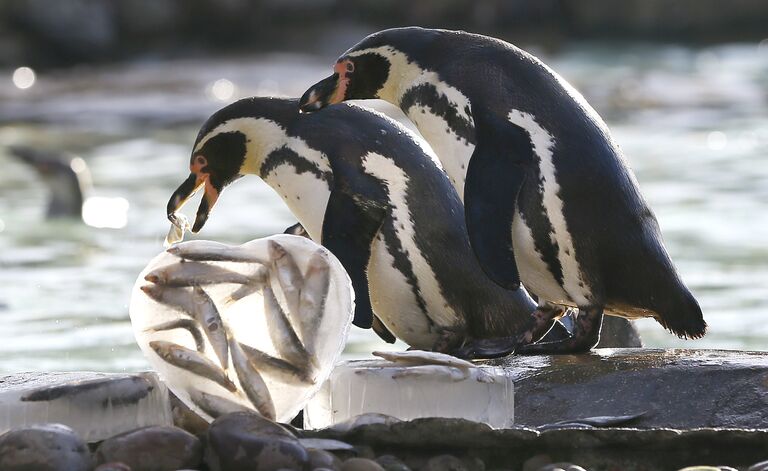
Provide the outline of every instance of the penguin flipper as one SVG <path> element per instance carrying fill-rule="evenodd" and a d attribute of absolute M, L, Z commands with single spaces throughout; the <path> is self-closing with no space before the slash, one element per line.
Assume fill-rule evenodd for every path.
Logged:
<path fill-rule="evenodd" d="M 491 126 L 491 132 L 478 133 L 478 142 L 469 162 L 464 192 L 466 224 L 471 246 L 482 268 L 491 279 L 501 286 L 510 289 L 517 289 L 520 285 L 520 277 L 513 253 L 511 228 L 516 206 L 517 197 L 524 182 L 527 171 L 527 163 L 531 161 L 532 151 L 530 140 L 525 132 L 507 123 L 501 127 Z"/>
<path fill-rule="evenodd" d="M 396 341 L 396 337 L 392 333 L 381 321 L 378 317 L 374 315 L 372 321 L 372 328 L 375 333 L 383 340 L 388 343 L 392 344 Z"/>
<path fill-rule="evenodd" d="M 370 302 L 367 273 L 367 268 L 371 253 L 371 245 L 383 222 L 385 215 L 384 209 L 373 206 L 360 207 L 351 196 L 338 189 L 334 189 L 329 198 L 323 222 L 321 244 L 331 251 L 340 261 L 350 277 L 355 295 L 355 310 L 353 324 L 362 328 L 371 328 L 374 316 Z"/>

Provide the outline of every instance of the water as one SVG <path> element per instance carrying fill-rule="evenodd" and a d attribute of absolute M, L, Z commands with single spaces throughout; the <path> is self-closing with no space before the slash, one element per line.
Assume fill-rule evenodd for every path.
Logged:
<path fill-rule="evenodd" d="M 90 195 L 128 200 L 127 221 L 122 229 L 101 229 L 81 224 L 44 221 L 45 188 L 33 171 L 0 152 L 0 371 L 90 369 L 122 372 L 148 367 L 134 341 L 126 310 L 130 291 L 137 274 L 161 249 L 168 226 L 164 209 L 169 196 L 187 174 L 189 153 L 198 128 L 209 114 L 236 97 L 267 94 L 296 95 L 329 72 L 333 56 L 323 58 L 283 55 L 135 64 L 98 68 L 82 68 L 51 75 L 39 74 L 35 85 L 25 91 L 14 88 L 10 71 L 0 71 L 0 145 L 19 143 L 75 152 L 88 163 L 94 185 Z M 711 332 L 701 341 L 680 341 L 651 320 L 639 323 L 645 343 L 654 347 L 764 349 L 768 303 L 768 113 L 768 47 L 746 44 L 693 49 L 671 46 L 578 44 L 553 56 L 541 56 L 580 90 L 607 121 L 635 170 L 642 189 L 658 217 L 671 255 L 702 307 Z M 225 191 L 200 237 L 236 244 L 281 231 L 295 221 L 272 190 L 256 177 L 246 177 Z M 372 333 L 353 328 L 347 358 L 384 346 Z"/>

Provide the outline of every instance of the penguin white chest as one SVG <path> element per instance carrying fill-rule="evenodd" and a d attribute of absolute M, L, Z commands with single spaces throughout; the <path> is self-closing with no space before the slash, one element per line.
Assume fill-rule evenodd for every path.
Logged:
<path fill-rule="evenodd" d="M 513 220 L 512 235 L 516 261 L 522 282 L 533 292 L 544 299 L 553 303 L 586 306 L 592 304 L 592 293 L 576 257 L 576 252 L 563 210 L 564 203 L 560 197 L 559 184 L 557 180 L 557 170 L 554 164 L 553 151 L 555 147 L 555 138 L 538 123 L 532 114 L 512 109 L 508 116 L 510 122 L 526 131 L 529 135 L 533 150 L 538 160 L 540 178 L 539 182 L 531 182 L 540 193 L 544 212 L 552 227 L 552 231 L 548 236 L 549 240 L 539 241 L 543 244 L 551 244 L 556 248 L 557 258 L 562 274 L 562 281 L 557 280 L 536 248 L 531 230 L 525 223 L 525 219 L 518 211 Z"/>
<path fill-rule="evenodd" d="M 321 241 L 322 225 L 330 193 L 329 183 L 308 172 L 298 172 L 294 166 L 289 164 L 285 164 L 275 167 L 264 180 L 276 191 L 309 234 L 314 241 Z"/>
<path fill-rule="evenodd" d="M 427 107 L 415 104 L 405 111 L 406 115 L 411 119 L 438 156 L 442 165 L 452 184 L 463 202 L 464 187 L 466 176 L 467 168 L 475 146 L 456 134 L 442 117 L 435 114 Z"/>

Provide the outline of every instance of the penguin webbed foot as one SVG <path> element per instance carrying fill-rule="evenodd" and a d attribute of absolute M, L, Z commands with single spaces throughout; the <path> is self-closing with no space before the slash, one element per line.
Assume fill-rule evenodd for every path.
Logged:
<path fill-rule="evenodd" d="M 525 345 L 520 347 L 517 351 L 518 354 L 559 354 L 580 353 L 587 352 L 597 345 L 600 339 L 600 333 L 603 317 L 603 307 L 589 307 L 587 308 L 580 308 L 578 317 L 574 321 L 574 325 L 571 337 L 563 340 L 545 341 Z"/>

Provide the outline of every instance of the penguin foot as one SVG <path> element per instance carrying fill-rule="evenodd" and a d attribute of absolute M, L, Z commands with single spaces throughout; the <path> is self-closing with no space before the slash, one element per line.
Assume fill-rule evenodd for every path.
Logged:
<path fill-rule="evenodd" d="M 464 329 L 449 327 L 440 327 L 437 329 L 438 333 L 438 337 L 434 344 L 433 343 L 432 351 L 440 353 L 451 354 L 461 345 L 463 340 L 466 338 Z"/>
<path fill-rule="evenodd" d="M 524 338 L 525 334 L 511 337 L 503 337 L 488 339 L 477 339 L 471 340 L 449 353 L 459 358 L 468 360 L 479 359 L 491 359 L 505 356 L 514 353 L 518 347 L 526 343 Z"/>
<path fill-rule="evenodd" d="M 575 319 L 572 337 L 562 340 L 536 343 L 524 345 L 517 349 L 517 353 L 522 354 L 562 354 L 587 352 L 599 343 L 600 333 L 603 317 L 603 307 L 588 307 L 586 308 L 579 308 L 579 316 Z"/>

